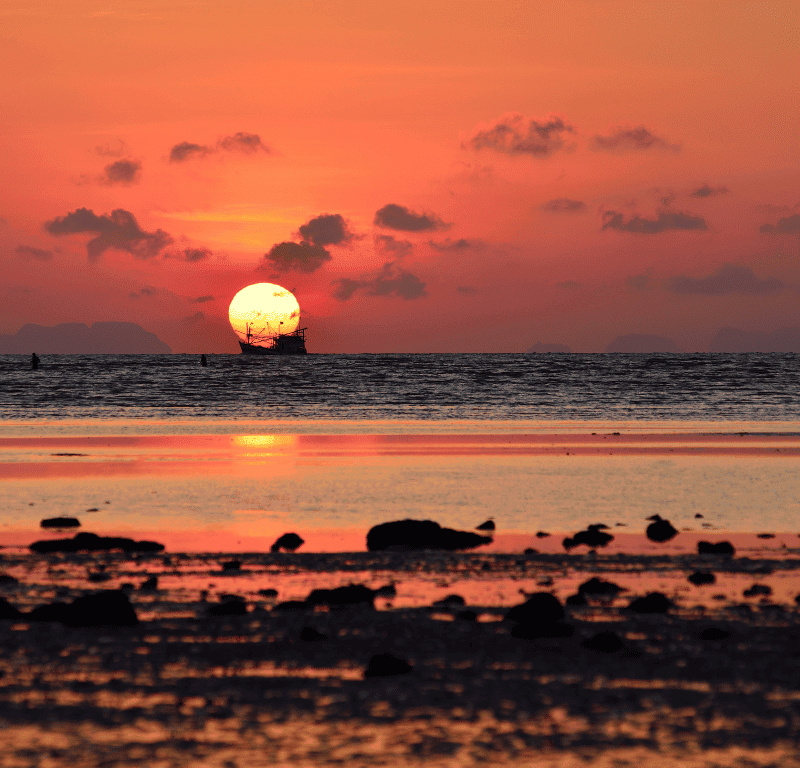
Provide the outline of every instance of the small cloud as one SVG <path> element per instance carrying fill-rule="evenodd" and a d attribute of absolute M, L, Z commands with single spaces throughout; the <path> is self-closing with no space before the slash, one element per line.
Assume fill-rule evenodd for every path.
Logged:
<path fill-rule="evenodd" d="M 781 290 L 785 287 L 783 282 L 776 278 L 758 279 L 749 267 L 731 264 L 725 264 L 715 273 L 702 278 L 695 278 L 683 275 L 674 276 L 667 287 L 675 294 L 718 295 L 734 293 L 755 294 L 763 294 L 776 292 Z"/>
<path fill-rule="evenodd" d="M 565 142 L 566 135 L 575 133 L 575 129 L 560 116 L 551 115 L 543 119 L 527 117 L 519 113 L 506 113 L 491 123 L 478 126 L 471 136 L 465 141 L 465 146 L 474 150 L 489 149 L 512 155 L 531 155 L 537 157 L 547 157 L 560 150 L 571 148 Z"/>
<path fill-rule="evenodd" d="M 374 240 L 376 247 L 386 254 L 390 254 L 396 258 L 403 258 L 413 251 L 413 247 L 412 243 L 406 240 L 399 240 L 390 235 L 375 235 Z"/>
<path fill-rule="evenodd" d="M 205 303 L 214 300 L 214 296 L 210 295 L 204 295 L 196 298 L 190 299 L 190 303 Z"/>
<path fill-rule="evenodd" d="M 97 155 L 105 157 L 122 157 L 127 154 L 130 154 L 130 150 L 127 144 L 123 140 L 119 139 L 115 142 L 99 146 L 96 146 L 94 150 Z"/>
<path fill-rule="evenodd" d="M 375 213 L 374 224 L 380 227 L 410 232 L 419 231 L 428 231 L 445 229 L 449 226 L 433 214 L 418 214 L 403 206 L 395 204 L 386 204 Z"/>
<path fill-rule="evenodd" d="M 646 290 L 650 284 L 650 276 L 647 274 L 640 274 L 636 275 L 633 275 L 626 278 L 626 285 L 631 288 L 637 290 Z"/>
<path fill-rule="evenodd" d="M 306 224 L 299 227 L 299 235 L 302 239 L 316 246 L 339 245 L 347 243 L 353 240 L 355 236 L 348 228 L 348 222 L 339 214 L 323 214 L 309 220 Z"/>
<path fill-rule="evenodd" d="M 703 218 L 689 213 L 678 211 L 659 211 L 655 219 L 647 219 L 636 215 L 625 222 L 623 213 L 615 211 L 607 211 L 602 214 L 603 222 L 601 230 L 611 229 L 639 234 L 653 234 L 671 230 L 707 230 L 707 225 Z"/>
<path fill-rule="evenodd" d="M 341 278 L 334 282 L 335 288 L 333 296 L 340 301 L 348 301 L 356 291 L 363 290 L 369 295 L 376 296 L 394 296 L 407 300 L 411 300 L 424 297 L 428 295 L 425 289 L 426 284 L 415 275 L 408 271 L 399 267 L 396 262 L 386 262 L 378 273 L 358 280 L 349 278 Z"/>
<path fill-rule="evenodd" d="M 25 245 L 21 245 L 16 248 L 16 254 L 25 259 L 32 260 L 47 261 L 53 258 L 53 251 L 37 248 Z"/>
<path fill-rule="evenodd" d="M 789 216 L 780 218 L 776 224 L 763 224 L 758 230 L 763 233 L 778 234 L 800 234 L 800 212 Z"/>
<path fill-rule="evenodd" d="M 728 193 L 728 188 L 724 186 L 712 187 L 708 184 L 704 184 L 694 190 L 689 194 L 693 197 L 700 198 L 704 198 L 723 195 Z"/>
<path fill-rule="evenodd" d="M 587 207 L 584 202 L 567 198 L 560 198 L 546 202 L 540 206 L 540 210 L 552 213 L 578 213 L 584 211 Z"/>
<path fill-rule="evenodd" d="M 180 163 L 203 157 L 214 151 L 213 148 L 205 145 L 201 145 L 184 141 L 173 146 L 170 151 L 169 162 L 174 163 Z"/>
<path fill-rule="evenodd" d="M 329 252 L 322 245 L 314 245 L 305 241 L 298 243 L 286 241 L 274 245 L 264 257 L 265 261 L 261 265 L 262 269 L 268 266 L 281 272 L 296 271 L 307 273 L 314 272 L 332 258 Z"/>
<path fill-rule="evenodd" d="M 334 290 L 333 297 L 342 302 L 349 300 L 356 291 L 365 284 L 360 281 L 349 278 L 340 278 L 333 283 L 338 287 Z"/>
<path fill-rule="evenodd" d="M 137 299 L 146 297 L 150 297 L 154 296 L 158 293 L 158 289 L 152 286 L 144 286 L 138 291 L 133 292 L 129 293 L 129 297 L 133 299 Z"/>
<path fill-rule="evenodd" d="M 114 209 L 110 215 L 96 215 L 91 209 L 80 208 L 62 217 L 58 217 L 44 224 L 44 230 L 55 236 L 82 233 L 93 233 L 97 235 L 87 243 L 87 253 L 90 261 L 95 261 L 107 250 L 112 249 L 124 251 L 140 259 L 152 258 L 173 242 L 173 238 L 166 232 L 160 229 L 153 232 L 147 232 L 141 229 L 133 214 L 123 209 Z"/>
<path fill-rule="evenodd" d="M 129 185 L 139 181 L 139 175 L 142 167 L 140 162 L 134 160 L 124 159 L 111 163 L 105 167 L 102 182 L 108 185 Z"/>
<path fill-rule="evenodd" d="M 191 263 L 195 263 L 206 259 L 214 254 L 209 248 L 194 248 L 188 247 L 183 249 L 171 249 L 164 254 L 164 258 L 169 258 L 183 260 Z"/>
<path fill-rule="evenodd" d="M 259 152 L 268 153 L 272 151 L 265 145 L 264 145 L 258 135 L 244 132 L 237 132 L 236 134 L 224 137 L 218 140 L 217 145 L 220 150 L 231 152 L 238 152 L 246 154 L 254 154 Z"/>
<path fill-rule="evenodd" d="M 457 286 L 456 289 L 458 293 L 465 294 L 477 294 L 477 289 L 473 286 Z"/>
<path fill-rule="evenodd" d="M 479 242 L 461 238 L 455 241 L 448 238 L 443 241 L 438 242 L 431 240 L 428 241 L 428 245 L 441 252 L 450 251 L 462 251 L 477 246 Z"/>
<path fill-rule="evenodd" d="M 615 127 L 607 136 L 595 135 L 588 146 L 595 151 L 617 152 L 640 151 L 655 149 L 656 150 L 664 150 L 676 152 L 680 150 L 680 146 L 673 144 L 654 134 L 643 126 L 636 127 Z"/>

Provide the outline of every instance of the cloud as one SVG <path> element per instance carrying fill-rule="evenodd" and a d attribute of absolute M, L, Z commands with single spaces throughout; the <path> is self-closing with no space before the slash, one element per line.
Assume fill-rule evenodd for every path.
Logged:
<path fill-rule="evenodd" d="M 122 159 L 107 165 L 104 170 L 103 183 L 110 185 L 129 185 L 139 181 L 139 174 L 142 167 L 140 162 L 134 160 Z"/>
<path fill-rule="evenodd" d="M 397 258 L 403 258 L 413 251 L 413 247 L 412 243 L 406 240 L 399 240 L 390 235 L 376 235 L 374 238 L 375 246 L 385 253 L 390 254 Z"/>
<path fill-rule="evenodd" d="M 726 186 L 712 187 L 707 184 L 703 184 L 703 185 L 693 190 L 690 194 L 692 197 L 703 198 L 723 195 L 729 192 Z"/>
<path fill-rule="evenodd" d="M 664 139 L 654 134 L 643 126 L 636 127 L 616 127 L 607 136 L 595 135 L 588 146 L 595 151 L 620 152 L 651 150 L 649 149 L 664 150 L 676 152 L 680 150 L 680 146 L 668 142 Z"/>
<path fill-rule="evenodd" d="M 374 224 L 380 227 L 409 232 L 441 230 L 450 227 L 433 214 L 417 214 L 406 207 L 396 204 L 386 204 L 375 213 Z"/>
<path fill-rule="evenodd" d="M 212 295 L 204 295 L 196 298 L 190 299 L 190 303 L 207 303 L 205 302 L 213 301 L 215 297 Z"/>
<path fill-rule="evenodd" d="M 680 294 L 709 295 L 720 295 L 733 293 L 762 294 L 777 292 L 784 288 L 784 283 L 776 278 L 758 279 L 749 267 L 731 264 L 725 264 L 714 273 L 702 278 L 695 278 L 683 275 L 674 276 L 668 286 L 673 293 Z"/>
<path fill-rule="evenodd" d="M 238 132 L 233 135 L 220 138 L 214 146 L 200 144 L 184 141 L 173 146 L 170 151 L 169 161 L 173 163 L 180 163 L 201 158 L 213 153 L 222 152 L 232 152 L 252 155 L 260 152 L 270 154 L 271 150 L 263 143 L 258 135 L 244 132 Z"/>
<path fill-rule="evenodd" d="M 213 148 L 205 145 L 201 145 L 184 141 L 173 146 L 170 151 L 169 161 L 172 163 L 180 163 L 205 156 L 213 151 Z"/>
<path fill-rule="evenodd" d="M 338 245 L 352 241 L 355 236 L 348 228 L 348 222 L 339 214 L 323 214 L 309 220 L 306 224 L 299 227 L 299 236 L 305 241 L 317 246 Z"/>
<path fill-rule="evenodd" d="M 141 229 L 133 214 L 123 209 L 114 209 L 110 215 L 96 215 L 91 209 L 80 208 L 62 217 L 58 217 L 44 224 L 44 230 L 55 236 L 80 233 L 93 233 L 97 235 L 87 243 L 87 253 L 90 261 L 96 261 L 106 250 L 113 249 L 126 252 L 140 259 L 152 258 L 173 242 L 173 238 L 166 232 L 160 229 L 153 232 L 148 232 Z"/>
<path fill-rule="evenodd" d="M 689 213 L 678 211 L 659 211 L 655 219 L 647 219 L 636 215 L 625 222 L 623 213 L 615 211 L 607 211 L 603 213 L 603 223 L 601 230 L 611 229 L 639 234 L 653 234 L 671 230 L 707 230 L 707 225 L 703 218 Z"/>
<path fill-rule="evenodd" d="M 649 287 L 650 281 L 650 275 L 646 274 L 630 275 L 625 281 L 627 286 L 636 290 L 645 290 Z"/>
<path fill-rule="evenodd" d="M 155 296 L 158 292 L 157 288 L 147 285 L 149 286 L 143 286 L 139 291 L 131 292 L 129 294 L 129 298 L 136 299 Z"/>
<path fill-rule="evenodd" d="M 333 283 L 336 287 L 333 297 L 343 302 L 349 300 L 357 291 L 362 290 L 372 296 L 398 297 L 407 300 L 422 298 L 428 295 L 425 289 L 426 284 L 408 270 L 398 267 L 397 262 L 386 262 L 377 273 L 358 280 L 349 278 L 340 278 Z"/>
<path fill-rule="evenodd" d="M 525 116 L 519 113 L 506 113 L 492 123 L 479 126 L 467 140 L 465 145 L 473 150 L 490 149 L 512 155 L 530 155 L 538 157 L 547 157 L 558 151 L 569 147 L 565 143 L 565 135 L 575 133 L 575 129 L 559 116 L 551 115 L 541 120 Z"/>
<path fill-rule="evenodd" d="M 567 198 L 561 198 L 552 200 L 546 202 L 540 206 L 540 210 L 552 213 L 577 213 L 586 210 L 586 205 L 584 202 Z"/>
<path fill-rule="evenodd" d="M 438 242 L 431 240 L 428 241 L 428 245 L 441 252 L 452 251 L 462 251 L 477 246 L 480 241 L 472 241 L 462 238 L 455 240 L 448 238 L 446 240 Z"/>
<path fill-rule="evenodd" d="M 214 254 L 210 249 L 201 247 L 197 248 L 188 247 L 183 249 L 171 249 L 165 253 L 164 258 L 170 258 L 184 260 L 191 263 L 195 263 L 206 259 Z"/>
<path fill-rule="evenodd" d="M 96 146 L 94 151 L 100 156 L 109 157 L 121 157 L 131 152 L 127 144 L 121 139 L 117 139 L 117 143 L 113 145 L 109 143 L 104 145 Z"/>
<path fill-rule="evenodd" d="M 314 272 L 332 258 L 330 253 L 321 245 L 315 245 L 305 241 L 298 243 L 286 241 L 274 245 L 264 257 L 266 261 L 262 263 L 262 268 L 269 266 L 281 272 L 296 271 L 307 273 Z"/>
<path fill-rule="evenodd" d="M 21 245 L 16 248 L 16 253 L 23 258 L 33 260 L 46 261 L 51 260 L 54 254 L 53 251 L 41 249 L 25 245 Z"/>
<path fill-rule="evenodd" d="M 776 224 L 763 224 L 758 230 L 763 233 L 780 234 L 800 234 L 800 212 L 789 216 L 780 218 Z"/>

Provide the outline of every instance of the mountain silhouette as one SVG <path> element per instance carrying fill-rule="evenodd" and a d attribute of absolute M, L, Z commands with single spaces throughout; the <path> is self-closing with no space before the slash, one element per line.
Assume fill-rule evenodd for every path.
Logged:
<path fill-rule="evenodd" d="M 172 349 L 153 334 L 134 323 L 117 321 L 95 322 L 91 327 L 82 323 L 64 323 L 51 327 L 34 324 L 26 324 L 14 335 L 0 335 L 0 354 L 30 354 L 34 352 L 41 354 L 168 354 Z"/>

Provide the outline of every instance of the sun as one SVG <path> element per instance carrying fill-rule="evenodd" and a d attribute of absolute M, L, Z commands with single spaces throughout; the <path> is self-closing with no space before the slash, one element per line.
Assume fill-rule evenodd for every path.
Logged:
<path fill-rule="evenodd" d="M 251 335 L 259 339 L 264 337 L 290 333 L 297 329 L 300 320 L 299 305 L 294 295 L 286 289 L 278 285 L 270 283 L 256 283 L 243 288 L 234 297 L 229 308 L 229 323 L 241 341 L 248 341 L 248 328 Z"/>

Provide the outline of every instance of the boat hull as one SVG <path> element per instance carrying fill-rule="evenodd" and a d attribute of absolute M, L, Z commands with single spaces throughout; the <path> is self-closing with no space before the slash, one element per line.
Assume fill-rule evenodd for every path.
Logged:
<path fill-rule="evenodd" d="M 264 356 L 289 355 L 306 355 L 307 351 L 304 344 L 289 344 L 277 345 L 270 347 L 264 347 L 239 341 L 242 354 Z"/>

